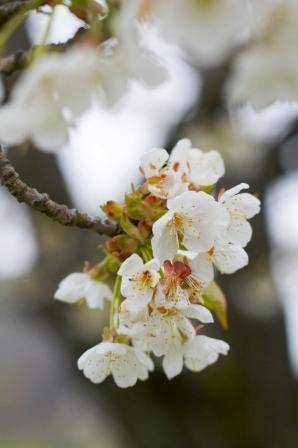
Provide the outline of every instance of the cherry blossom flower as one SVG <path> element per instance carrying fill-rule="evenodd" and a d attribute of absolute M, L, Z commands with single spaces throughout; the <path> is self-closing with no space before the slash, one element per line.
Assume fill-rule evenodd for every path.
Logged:
<path fill-rule="evenodd" d="M 229 350 L 229 346 L 226 342 L 203 335 L 198 335 L 193 339 L 187 342 L 184 346 L 184 352 L 185 364 L 187 368 L 195 372 L 201 371 L 218 360 L 220 354 L 226 356 Z"/>
<path fill-rule="evenodd" d="M 141 24 L 137 20 L 137 5 L 134 1 L 128 0 L 124 0 L 114 21 L 114 37 L 110 39 L 105 45 L 105 58 L 101 59 L 100 71 L 102 79 L 101 80 L 105 100 L 107 105 L 111 107 L 127 92 L 130 82 L 135 81 L 143 83 L 150 88 L 159 87 L 168 77 L 168 73 L 163 59 L 154 51 L 150 47 L 144 38 L 145 31 Z"/>
<path fill-rule="evenodd" d="M 203 66 L 212 66 L 218 64 L 225 59 L 232 49 L 241 43 L 247 35 L 250 22 L 250 14 L 249 3 L 245 0 L 170 0 L 154 0 L 150 2 L 143 0 L 137 0 L 140 6 L 140 10 L 146 18 L 151 18 L 159 27 L 161 34 L 165 39 L 175 43 L 187 52 L 195 61 Z"/>
<path fill-rule="evenodd" d="M 260 212 L 260 200 L 251 194 L 247 193 L 239 193 L 244 189 L 248 189 L 249 185 L 245 183 L 242 183 L 224 192 L 219 199 L 219 203 L 230 213 L 230 222 L 227 231 L 226 239 L 230 242 L 238 245 L 242 247 L 245 247 L 252 237 L 252 229 L 250 224 L 247 220 L 252 218 Z"/>
<path fill-rule="evenodd" d="M 55 299 L 72 304 L 77 302 L 82 299 L 85 299 L 88 307 L 92 309 L 97 308 L 104 309 L 104 299 L 110 300 L 112 296 L 112 292 L 108 285 L 100 281 L 91 278 L 89 274 L 85 273 L 72 273 L 65 278 L 60 284 L 54 296 Z"/>
<path fill-rule="evenodd" d="M 138 316 L 127 313 L 125 302 L 123 302 L 124 306 L 121 310 L 120 314 L 121 332 L 131 338 L 133 345 L 142 351 L 152 351 L 157 356 L 161 356 L 165 355 L 170 351 L 172 346 L 180 345 L 188 339 L 192 339 L 195 335 L 195 330 L 189 319 L 195 319 L 205 324 L 214 322 L 211 312 L 205 307 L 197 304 L 191 304 L 185 308 L 181 309 L 168 309 L 161 307 L 151 308 L 149 312 L 146 312 Z"/>
<path fill-rule="evenodd" d="M 221 156 L 217 151 L 213 150 L 205 152 L 197 148 L 193 148 L 190 139 L 182 139 L 174 147 L 170 157 L 170 162 L 174 170 L 180 172 L 180 173 L 184 179 L 197 186 L 207 186 L 215 184 L 225 173 L 224 163 Z"/>
<path fill-rule="evenodd" d="M 229 215 L 229 220 L 227 226 L 222 228 L 215 238 L 213 247 L 207 253 L 199 255 L 197 259 L 192 256 L 193 260 L 190 264 L 193 270 L 199 269 L 211 277 L 213 269 L 211 264 L 214 264 L 221 273 L 230 274 L 235 272 L 248 264 L 248 256 L 244 248 L 251 239 L 252 233 L 252 229 L 247 220 L 255 216 L 260 210 L 260 201 L 255 197 L 248 193 L 240 193 L 241 190 L 249 188 L 248 184 L 242 183 L 224 192 L 219 199 L 219 205 L 226 210 Z"/>
<path fill-rule="evenodd" d="M 289 102 L 298 101 L 298 66 L 296 54 L 296 44 L 298 37 L 297 23 L 298 19 L 298 5 L 296 0 L 256 1 L 265 11 L 261 12 L 261 16 L 264 16 L 262 31 L 257 39 L 243 52 L 235 60 L 234 69 L 226 88 L 227 97 L 232 104 L 241 104 L 249 102 L 257 109 L 263 108 L 276 101 Z"/>
<path fill-rule="evenodd" d="M 164 274 L 159 283 L 154 300 L 155 305 L 159 307 L 182 309 L 190 305 L 189 297 L 187 289 L 182 287 L 186 280 L 190 275 L 191 271 L 188 265 L 178 261 L 176 261 L 172 264 L 169 260 L 165 261 L 163 266 Z"/>
<path fill-rule="evenodd" d="M 210 264 L 210 255 L 207 253 L 201 253 L 197 254 L 196 252 L 185 251 L 179 250 L 177 254 L 183 256 L 184 260 L 186 257 L 191 273 L 187 281 L 187 282 L 191 288 L 194 281 L 196 288 L 203 289 L 207 287 L 214 279 L 214 272 L 213 267 L 211 262 Z"/>
<path fill-rule="evenodd" d="M 150 151 L 144 154 L 141 158 L 141 163 L 140 168 L 146 179 L 159 175 L 161 170 L 165 165 L 169 158 L 169 154 L 165 149 L 161 148 L 155 148 Z"/>
<path fill-rule="evenodd" d="M 52 151 L 56 150 L 67 142 L 69 135 L 69 129 L 76 124 L 76 120 L 90 107 L 94 99 L 105 100 L 107 105 L 112 106 L 126 93 L 131 80 L 141 81 L 152 87 L 159 85 L 167 78 L 167 72 L 163 63 L 150 49 L 141 44 L 140 30 L 136 23 L 132 23 L 128 20 L 122 20 L 122 16 L 127 14 L 130 8 L 122 8 L 115 26 L 115 37 L 108 40 L 98 47 L 88 47 L 84 45 L 77 45 L 62 53 L 49 53 L 42 56 L 29 66 L 16 84 L 12 92 L 11 99 L 0 110 L 0 139 L 4 144 L 15 145 L 30 139 L 36 146 L 45 151 Z"/>
<path fill-rule="evenodd" d="M 166 260 L 172 260 L 178 251 L 180 242 L 189 250 L 198 253 L 209 251 L 213 246 L 217 233 L 229 223 L 229 216 L 226 210 L 217 204 L 213 197 L 203 192 L 198 192 L 188 191 L 173 199 L 168 199 L 167 204 L 168 212 L 153 224 L 153 231 L 152 246 L 154 256 L 162 262 Z"/>
<path fill-rule="evenodd" d="M 94 383 L 100 383 L 104 381 L 108 375 L 112 374 L 114 380 L 118 387 L 125 388 L 135 385 L 138 379 L 145 380 L 148 378 L 148 372 L 153 370 L 153 361 L 144 353 L 139 351 L 134 348 L 122 343 L 103 342 L 88 350 L 79 358 L 78 363 L 79 370 L 83 370 L 85 376 Z"/>
<path fill-rule="evenodd" d="M 127 298 L 127 307 L 129 311 L 138 312 L 145 308 L 151 300 L 156 286 L 159 280 L 160 276 L 158 272 L 160 265 L 157 259 L 154 259 L 145 264 L 144 264 L 142 259 L 137 254 L 133 254 L 129 258 L 125 260 L 118 272 L 118 275 L 122 276 L 121 289 L 122 295 Z"/>
<path fill-rule="evenodd" d="M 193 260 L 185 261 L 186 256 L 190 253 L 186 251 L 178 251 L 185 253 L 184 261 L 175 261 L 172 263 L 168 260 L 164 262 L 163 269 L 164 274 L 157 286 L 153 300 L 156 307 L 163 307 L 167 309 L 184 309 L 190 306 L 191 302 L 197 302 L 200 298 L 203 289 L 206 288 L 213 279 L 213 269 L 211 265 L 211 271 L 205 259 L 206 254 L 200 254 Z"/>
<path fill-rule="evenodd" d="M 232 274 L 246 266 L 248 264 L 249 260 L 248 256 L 245 250 L 240 246 L 227 241 L 223 239 L 218 238 L 215 242 L 213 247 L 208 253 L 208 257 L 205 258 L 206 270 L 207 268 L 211 269 L 212 263 L 213 263 L 221 274 Z"/>
<path fill-rule="evenodd" d="M 73 119 L 82 114 L 90 105 L 95 86 L 98 85 L 98 54 L 92 49 L 83 49 L 75 47 L 67 52 L 59 54 L 48 54 L 40 58 L 28 68 L 13 89 L 10 101 L 0 109 L 0 139 L 5 143 L 11 145 L 22 143 L 25 139 L 31 139 L 34 144 L 47 151 L 56 149 L 67 141 L 69 127 L 72 123 L 69 119 L 69 114 Z M 68 115 L 64 113 L 68 110 Z"/>
<path fill-rule="evenodd" d="M 183 358 L 185 363 L 186 367 L 195 372 L 201 371 L 211 364 L 215 363 L 218 359 L 220 354 L 227 355 L 229 349 L 229 345 L 226 342 L 202 335 L 199 335 L 187 341 L 184 345 L 173 344 L 170 350 L 164 358 L 163 361 L 163 368 L 169 380 L 180 374 L 183 368 Z"/>
<path fill-rule="evenodd" d="M 172 198 L 182 193 L 188 189 L 187 184 L 182 181 L 182 175 L 170 168 L 164 166 L 169 157 L 168 153 L 163 149 L 155 149 L 145 154 L 141 159 L 141 170 L 147 180 L 148 191 L 155 196 L 164 199 Z"/>
<path fill-rule="evenodd" d="M 138 379 L 145 380 L 154 366 L 147 354 L 153 353 L 156 357 L 162 357 L 162 367 L 169 380 L 182 372 L 184 363 L 191 371 L 200 371 L 228 353 L 229 346 L 226 342 L 201 335 L 203 324 L 213 323 L 213 316 L 204 303 L 214 310 L 222 325 L 226 325 L 226 300 L 221 290 L 213 281 L 215 267 L 222 273 L 230 274 L 248 264 L 248 255 L 244 249 L 252 237 L 252 230 L 248 220 L 260 212 L 260 201 L 252 195 L 242 191 L 250 187 L 244 182 L 228 190 L 220 190 L 217 200 L 211 195 L 199 190 L 201 185 L 216 182 L 224 171 L 223 163 L 218 153 L 204 153 L 192 147 L 191 142 L 185 139 L 178 142 L 170 159 L 166 150 L 157 148 L 141 157 L 141 169 L 147 181 L 137 190 L 133 190 L 133 199 L 127 194 L 124 205 L 113 202 L 105 208 L 123 232 L 118 242 L 120 246 L 128 238 L 135 242 L 120 261 L 111 243 L 106 245 L 107 257 L 88 273 L 72 274 L 62 281 L 55 295 L 57 299 L 73 303 L 84 297 L 90 307 L 103 307 L 104 298 L 112 299 L 110 311 L 110 327 L 103 330 L 103 341 L 83 354 L 77 365 L 92 382 L 100 383 L 111 373 L 118 387 L 128 387 L 134 385 Z M 156 182 L 153 189 L 154 179 L 171 174 L 177 176 L 177 186 L 191 189 L 176 196 L 166 182 Z M 103 271 L 106 276 L 109 272 L 114 276 L 118 273 L 113 295 L 110 289 L 98 280 Z M 147 213 L 142 206 L 148 203 L 160 218 L 146 223 Z M 141 230 L 136 238 L 131 228 Z M 168 198 L 166 202 L 153 196 Z"/>
<path fill-rule="evenodd" d="M 169 310 L 165 312 L 153 311 L 149 321 L 149 335 L 146 342 L 156 356 L 164 356 L 162 364 L 166 375 L 171 378 L 181 372 L 183 363 L 183 346 L 186 341 L 191 341 L 195 336 L 195 330 L 189 319 L 195 319 L 205 323 L 212 323 L 213 319 L 209 310 L 201 305 L 192 304 L 188 307 L 178 312 Z M 176 358 L 176 370 L 174 375 L 173 368 L 173 358 Z M 180 364 L 178 358 L 178 357 L 180 357 Z"/>

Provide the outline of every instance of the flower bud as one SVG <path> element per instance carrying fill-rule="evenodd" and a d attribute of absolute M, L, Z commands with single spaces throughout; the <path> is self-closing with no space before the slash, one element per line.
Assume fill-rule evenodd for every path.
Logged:
<path fill-rule="evenodd" d="M 107 251 L 111 254 L 118 260 L 122 261 L 129 257 L 129 256 L 137 251 L 138 246 L 138 242 L 134 239 L 127 235 L 121 234 L 123 235 L 118 235 L 112 238 L 106 242 L 106 247 Z"/>
<path fill-rule="evenodd" d="M 108 217 L 108 218 L 112 220 L 116 220 L 120 219 L 122 214 L 123 208 L 120 204 L 115 201 L 107 201 L 103 206 L 102 204 L 101 208 Z"/>

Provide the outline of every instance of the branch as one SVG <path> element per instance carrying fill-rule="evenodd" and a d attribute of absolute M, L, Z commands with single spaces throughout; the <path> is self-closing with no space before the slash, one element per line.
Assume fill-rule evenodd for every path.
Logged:
<path fill-rule="evenodd" d="M 102 235 L 113 236 L 120 232 L 115 224 L 107 220 L 103 220 L 99 217 L 93 218 L 87 214 L 74 209 L 70 209 L 65 205 L 57 203 L 51 199 L 47 193 L 41 193 L 27 185 L 21 179 L 10 162 L 5 156 L 2 148 L 0 146 L 0 179 L 2 184 L 7 188 L 11 195 L 15 197 L 20 203 L 25 203 L 33 209 L 45 214 L 50 218 L 59 223 L 65 226 L 77 227 L 84 229 L 88 229 Z"/>
<path fill-rule="evenodd" d="M 31 62 L 36 50 L 38 50 L 39 46 L 35 46 L 27 50 L 20 50 L 15 53 L 0 59 L 0 73 L 4 75 L 10 75 L 16 71 L 20 70 L 27 67 Z M 48 52 L 57 51 L 63 51 L 69 47 L 75 42 L 81 38 L 86 31 L 86 27 L 80 27 L 73 37 L 66 42 L 63 43 L 51 44 L 42 47 Z"/>
<path fill-rule="evenodd" d="M 0 25 L 2 25 L 8 21 L 15 13 L 19 11 L 21 7 L 23 7 L 26 2 L 25 0 L 14 0 L 0 5 Z"/>

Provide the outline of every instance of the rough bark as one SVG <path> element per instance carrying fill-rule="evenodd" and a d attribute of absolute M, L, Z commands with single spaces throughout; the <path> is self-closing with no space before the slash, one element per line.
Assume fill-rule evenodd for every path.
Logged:
<path fill-rule="evenodd" d="M 11 195 L 15 197 L 20 203 L 25 203 L 33 209 L 45 214 L 50 218 L 65 226 L 79 227 L 79 228 L 92 230 L 99 234 L 111 236 L 117 234 L 118 229 L 113 223 L 107 220 L 103 220 L 99 217 L 93 218 L 87 214 L 73 208 L 71 209 L 64 204 L 60 204 L 52 200 L 47 193 L 41 193 L 37 190 L 28 186 L 20 177 L 10 162 L 5 156 L 2 148 L 0 148 L 0 175 L 1 183 L 7 188 Z"/>

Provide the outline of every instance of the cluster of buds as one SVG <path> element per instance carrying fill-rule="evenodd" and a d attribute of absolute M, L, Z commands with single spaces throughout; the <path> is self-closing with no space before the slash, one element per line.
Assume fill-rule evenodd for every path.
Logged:
<path fill-rule="evenodd" d="M 251 239 L 252 230 L 248 220 L 260 211 L 260 201 L 252 195 L 241 191 L 248 188 L 248 184 L 240 184 L 226 191 L 221 189 L 217 198 L 214 192 L 217 181 L 224 173 L 224 163 L 218 151 L 205 152 L 193 147 L 188 139 L 178 141 L 170 156 L 164 149 L 154 149 L 142 156 L 140 169 L 146 180 L 138 189 L 133 188 L 126 196 L 123 204 L 110 201 L 102 207 L 107 216 L 118 223 L 121 233 L 107 241 L 104 250 L 107 257 L 92 269 L 86 268 L 84 273 L 73 273 L 62 281 L 55 295 L 56 299 L 72 303 L 84 298 L 89 306 L 103 308 L 106 298 L 110 305 L 110 325 L 103 330 L 102 342 L 83 353 L 77 365 L 92 382 L 100 384 L 110 373 L 119 387 L 133 386 L 138 379 L 145 380 L 154 366 L 150 356 L 162 357 L 162 366 L 169 380 L 182 372 L 184 363 L 191 371 L 200 371 L 217 360 L 220 354 L 226 355 L 230 347 L 226 342 L 203 335 L 204 325 L 213 322 L 213 311 L 223 327 L 227 327 L 226 301 L 223 292 L 214 280 L 215 270 L 221 273 L 231 274 L 247 265 L 248 257 L 244 248 Z M 113 292 L 106 282 L 109 276 L 114 279 Z"/>

